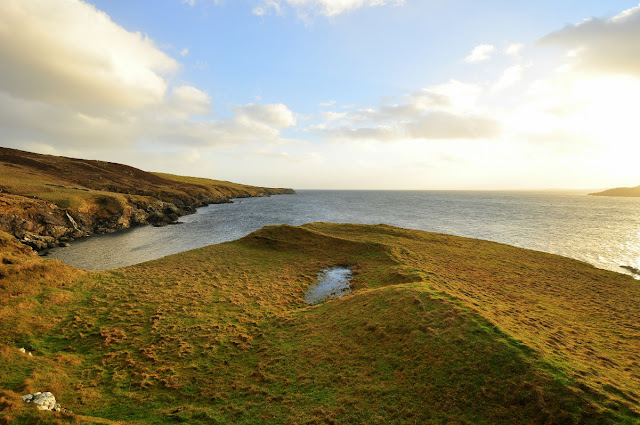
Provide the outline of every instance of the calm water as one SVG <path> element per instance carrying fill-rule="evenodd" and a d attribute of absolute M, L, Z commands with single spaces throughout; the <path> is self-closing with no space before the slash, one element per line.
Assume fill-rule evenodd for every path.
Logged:
<path fill-rule="evenodd" d="M 336 298 L 341 297 L 351 292 L 350 284 L 352 277 L 352 273 L 351 268 L 340 266 L 325 269 L 318 273 L 317 280 L 314 284 L 309 287 L 305 295 L 305 302 L 312 304 L 318 304 L 332 298 Z"/>
<path fill-rule="evenodd" d="M 584 192 L 470 192 L 448 191 L 299 191 L 298 195 L 286 195 L 236 200 L 233 204 L 213 205 L 199 209 L 197 214 L 180 218 L 183 224 L 158 228 L 143 226 L 115 234 L 96 236 L 74 242 L 71 246 L 52 251 L 51 257 L 82 268 L 97 270 L 121 267 L 204 246 L 239 238 L 266 225 L 285 223 L 295 225 L 318 221 L 375 224 L 384 223 L 401 227 L 425 230 L 495 241 L 526 248 L 558 254 L 588 262 L 602 268 L 628 273 L 621 265 L 640 268 L 640 198 L 590 197 Z"/>

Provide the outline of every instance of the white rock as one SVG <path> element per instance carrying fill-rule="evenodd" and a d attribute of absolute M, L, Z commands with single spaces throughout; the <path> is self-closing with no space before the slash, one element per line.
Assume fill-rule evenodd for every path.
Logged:
<path fill-rule="evenodd" d="M 33 396 L 32 394 L 25 394 L 27 395 L 23 395 L 22 398 L 23 402 L 28 403 L 32 402 Z"/>
<path fill-rule="evenodd" d="M 30 352 L 29 351 L 28 356 L 33 357 L 32 353 Z"/>
<path fill-rule="evenodd" d="M 20 348 L 19 351 L 24 354 L 25 352 L 26 354 L 26 352 L 25 348 Z"/>
<path fill-rule="evenodd" d="M 33 401 L 37 406 L 38 410 L 52 410 L 56 405 L 56 400 L 52 393 L 48 392 L 42 393 L 33 393 Z"/>

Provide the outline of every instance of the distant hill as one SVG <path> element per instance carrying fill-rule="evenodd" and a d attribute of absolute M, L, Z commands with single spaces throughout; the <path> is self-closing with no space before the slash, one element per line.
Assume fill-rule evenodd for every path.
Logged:
<path fill-rule="evenodd" d="M 594 196 L 608 196 L 631 197 L 640 197 L 640 185 L 635 187 L 623 187 L 610 189 L 600 192 L 588 194 Z"/>
<path fill-rule="evenodd" d="M 292 189 L 258 187 L 215 180 L 151 173 L 126 165 L 108 162 L 38 154 L 9 148 L 0 148 L 0 229 L 12 234 L 23 242 L 39 250 L 50 248 L 88 234 L 109 232 L 139 224 L 165 225 L 175 222 L 179 216 L 195 212 L 195 208 L 209 204 L 230 202 L 231 198 L 239 198 L 294 193 Z"/>

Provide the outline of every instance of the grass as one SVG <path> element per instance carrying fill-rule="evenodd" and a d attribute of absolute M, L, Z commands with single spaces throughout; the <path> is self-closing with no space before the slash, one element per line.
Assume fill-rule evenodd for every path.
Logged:
<path fill-rule="evenodd" d="M 0 418 L 12 423 L 102 423 L 277 424 L 387 423 L 410 424 L 631 424 L 639 422 L 638 311 L 640 291 L 634 279 L 561 257 L 493 243 L 384 226 L 341 225 L 316 223 L 300 227 L 284 226 L 267 227 L 237 241 L 212 246 L 109 272 L 82 272 L 54 261 L 39 259 L 4 235 L 1 255 L 12 264 L 2 264 L 0 319 Z M 303 295 L 321 269 L 336 265 L 350 265 L 354 271 L 353 294 L 316 306 L 305 305 Z M 52 390 L 64 407 L 78 413 L 73 417 L 35 412 L 18 398 L 26 392 Z M 23 346 L 35 354 L 31 359 L 17 350 Z"/>
<path fill-rule="evenodd" d="M 25 210 L 30 209 L 51 213 L 49 203 L 69 211 L 75 216 L 79 213 L 107 220 L 134 206 L 145 208 L 160 201 L 181 205 L 198 206 L 202 202 L 226 202 L 231 198 L 257 196 L 293 192 L 289 189 L 275 189 L 244 185 L 223 181 L 147 172 L 121 164 L 38 154 L 0 147 L 0 215 L 7 217 L 17 215 L 27 220 L 33 219 Z M 0 230 L 11 231 L 10 226 L 0 219 Z"/>
<path fill-rule="evenodd" d="M 283 189 L 266 188 L 242 184 L 219 180 L 195 177 L 181 176 L 165 173 L 156 173 L 153 174 L 164 179 L 181 183 L 191 184 L 204 187 L 208 189 L 208 191 L 231 197 L 242 197 L 264 195 L 277 191 L 282 191 Z"/>

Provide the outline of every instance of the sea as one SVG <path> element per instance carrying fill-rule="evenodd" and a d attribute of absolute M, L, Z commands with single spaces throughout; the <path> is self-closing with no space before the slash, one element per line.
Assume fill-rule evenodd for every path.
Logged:
<path fill-rule="evenodd" d="M 70 246 L 52 250 L 49 256 L 74 266 L 89 270 L 102 270 L 118 268 L 209 245 L 238 239 L 264 226 L 281 224 L 300 225 L 312 222 L 382 224 L 494 241 L 514 246 L 557 254 L 583 261 L 601 268 L 640 277 L 640 198 L 588 196 L 586 191 L 355 191 L 299 190 L 296 195 L 281 195 L 264 198 L 235 199 L 232 203 L 211 205 L 198 209 L 197 213 L 179 218 L 180 224 L 163 227 L 141 226 L 110 234 L 93 236 L 72 242 Z"/>

